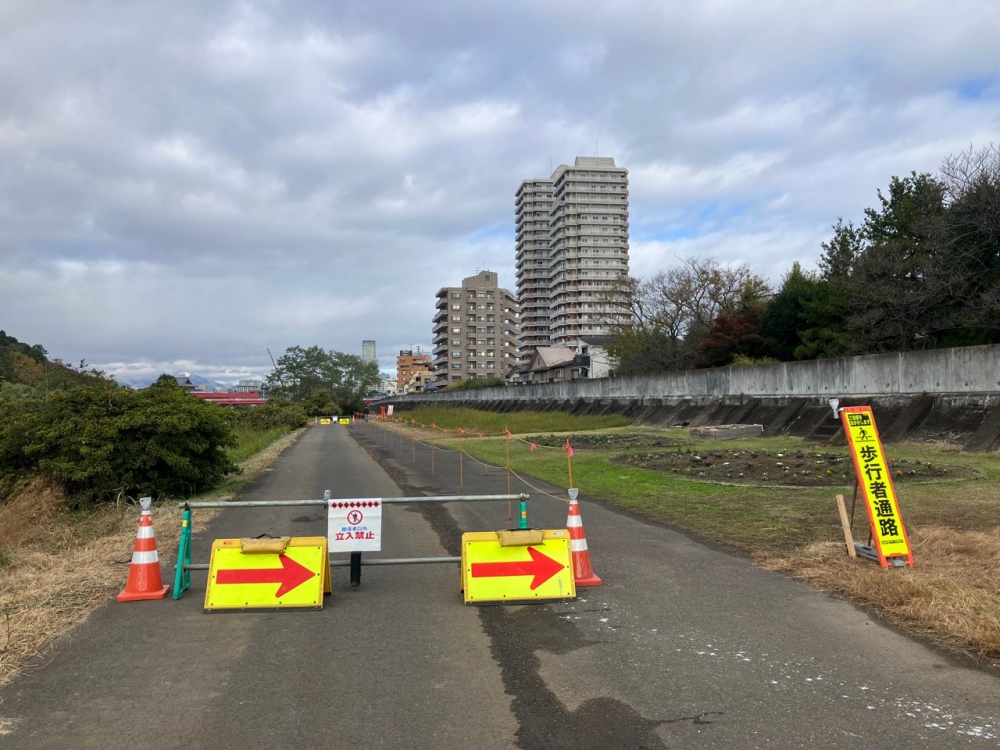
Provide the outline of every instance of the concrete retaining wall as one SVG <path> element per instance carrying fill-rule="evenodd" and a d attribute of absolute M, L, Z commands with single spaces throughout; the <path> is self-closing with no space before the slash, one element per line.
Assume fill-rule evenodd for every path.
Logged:
<path fill-rule="evenodd" d="M 991 345 L 759 365 L 669 372 L 660 375 L 593 379 L 551 384 L 429 394 L 415 394 L 387 399 L 385 403 L 411 401 L 479 401 L 502 400 L 633 399 L 685 397 L 698 399 L 738 396 L 794 397 L 837 396 L 857 397 L 891 395 L 985 393 L 1000 392 L 1000 345 Z"/>
<path fill-rule="evenodd" d="M 431 403 L 506 412 L 524 410 L 561 410 L 576 414 L 621 414 L 646 425 L 757 423 L 765 426 L 765 435 L 788 434 L 830 440 L 843 439 L 826 401 L 833 397 L 841 398 L 841 405 L 872 404 L 884 435 L 893 439 L 942 439 L 969 445 L 969 449 L 992 450 L 1000 440 L 1000 345 L 991 345 L 762 365 L 672 372 L 652 376 L 607 378 L 550 384 L 398 396 L 378 401 L 402 411 Z"/>

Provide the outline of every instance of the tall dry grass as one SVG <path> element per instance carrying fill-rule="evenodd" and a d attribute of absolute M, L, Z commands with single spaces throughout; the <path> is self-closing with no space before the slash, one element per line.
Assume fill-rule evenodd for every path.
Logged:
<path fill-rule="evenodd" d="M 909 534 L 915 567 L 883 569 L 871 561 L 849 558 L 843 543 L 817 543 L 787 554 L 764 554 L 755 556 L 758 563 L 768 568 L 785 572 L 814 587 L 866 606 L 890 622 L 951 650 L 959 651 L 1000 667 L 1000 579 L 996 576 L 1000 565 L 1000 527 L 988 532 L 960 531 L 943 527 L 912 528 Z"/>

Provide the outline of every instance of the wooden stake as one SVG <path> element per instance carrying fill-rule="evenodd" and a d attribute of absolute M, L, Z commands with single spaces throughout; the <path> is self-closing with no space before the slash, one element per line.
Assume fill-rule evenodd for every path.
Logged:
<path fill-rule="evenodd" d="M 841 493 L 836 496 L 837 504 L 849 556 L 856 559 L 856 554 L 850 522 L 847 511 L 844 497 Z"/>

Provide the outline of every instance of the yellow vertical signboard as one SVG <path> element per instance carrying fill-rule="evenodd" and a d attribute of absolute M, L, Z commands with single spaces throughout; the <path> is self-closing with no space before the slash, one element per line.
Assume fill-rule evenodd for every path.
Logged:
<path fill-rule="evenodd" d="M 887 558 L 905 558 L 907 565 L 913 566 L 913 558 L 898 504 L 890 470 L 877 429 L 871 407 L 867 406 L 845 407 L 839 411 L 855 468 L 858 486 L 864 499 L 872 535 L 880 565 L 884 568 L 890 567 Z"/>

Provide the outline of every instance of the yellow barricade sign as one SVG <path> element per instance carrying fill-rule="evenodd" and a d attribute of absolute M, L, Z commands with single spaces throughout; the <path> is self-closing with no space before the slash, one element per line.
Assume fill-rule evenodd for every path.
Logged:
<path fill-rule="evenodd" d="M 890 567 L 887 558 L 904 557 L 908 565 L 913 566 L 913 558 L 895 493 L 890 470 L 877 429 L 871 407 L 867 406 L 844 407 L 839 411 L 855 468 L 858 485 L 864 499 L 873 538 L 881 567 Z"/>
<path fill-rule="evenodd" d="M 465 603 L 516 602 L 574 598 L 576 594 L 568 530 L 537 530 L 538 540 L 528 544 L 501 544 L 500 532 L 470 532 L 462 535 L 462 580 Z"/>
<path fill-rule="evenodd" d="M 340 417 L 339 420 L 339 424 L 342 425 L 348 425 L 352 422 L 351 421 L 349 417 Z"/>
<path fill-rule="evenodd" d="M 323 417 L 319 418 L 319 424 L 322 425 L 331 425 L 333 420 L 331 418 L 327 417 Z"/>
<path fill-rule="evenodd" d="M 323 593 L 331 593 L 331 584 L 327 537 L 302 537 L 280 540 L 264 540 L 218 539 L 213 541 L 204 611 L 296 608 L 323 609 Z"/>

